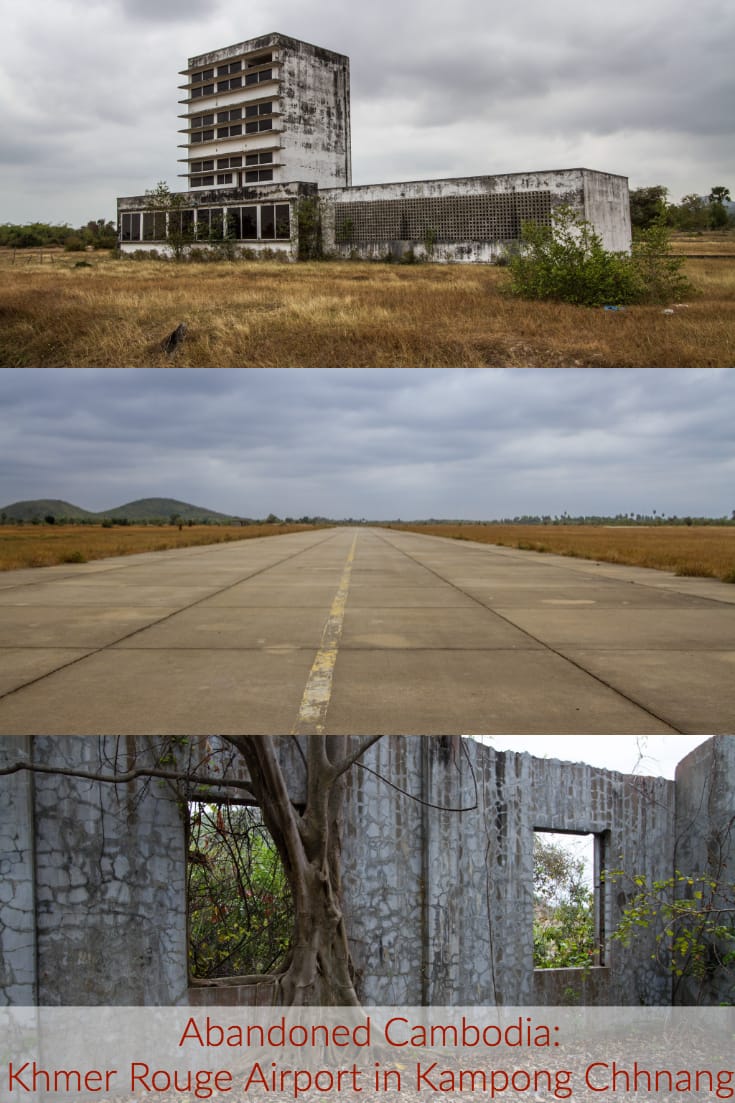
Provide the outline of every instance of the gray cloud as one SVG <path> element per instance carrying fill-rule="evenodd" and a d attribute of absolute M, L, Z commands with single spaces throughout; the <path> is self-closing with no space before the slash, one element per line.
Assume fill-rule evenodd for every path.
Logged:
<path fill-rule="evenodd" d="M 586 513 L 647 512 L 728 514 L 733 507 L 732 423 L 735 410 L 735 376 L 725 371 L 369 371 L 96 371 L 71 369 L 40 372 L 4 370 L 0 375 L 5 421 L 1 458 L 5 503 L 20 498 L 59 497 L 96 510 L 144 496 L 172 496 L 231 513 L 386 517 L 461 516 L 483 519 L 527 513 Z"/>
<path fill-rule="evenodd" d="M 306 6 L 298 0 L 253 0 L 246 10 L 217 0 L 120 0 L 113 4 L 10 0 L 13 20 L 12 50 L 6 52 L 0 73 L 0 101 L 7 147 L 21 172 L 3 183 L 3 217 L 11 221 L 43 219 L 77 222 L 113 212 L 116 194 L 138 194 L 160 178 L 177 181 L 178 73 L 190 55 L 275 30 L 344 52 L 351 56 L 353 100 L 353 162 L 356 183 L 480 172 L 501 172 L 581 165 L 631 176 L 632 185 L 663 183 L 675 199 L 688 192 L 705 192 L 714 183 L 735 184 L 732 126 L 733 78 L 730 54 L 735 10 L 718 0 L 693 5 L 687 0 L 620 0 L 612 7 L 567 0 L 552 5 L 536 0 L 500 7 L 477 0 L 401 0 L 375 0 L 363 7 L 325 0 Z M 102 196 L 107 196 L 107 210 L 98 210 Z"/>

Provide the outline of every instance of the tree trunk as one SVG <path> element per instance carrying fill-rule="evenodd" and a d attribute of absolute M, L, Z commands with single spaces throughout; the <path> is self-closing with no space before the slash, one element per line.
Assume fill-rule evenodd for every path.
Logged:
<path fill-rule="evenodd" d="M 348 737 L 311 736 L 306 737 L 307 805 L 300 812 L 291 801 L 271 736 L 227 737 L 242 753 L 250 774 L 253 791 L 282 860 L 293 898 L 295 914 L 291 949 L 281 972 L 276 977 L 276 1002 L 285 1006 L 359 1006 L 354 986 L 352 965 L 341 906 L 340 825 L 345 773 L 377 737 L 361 740 L 351 748 Z"/>

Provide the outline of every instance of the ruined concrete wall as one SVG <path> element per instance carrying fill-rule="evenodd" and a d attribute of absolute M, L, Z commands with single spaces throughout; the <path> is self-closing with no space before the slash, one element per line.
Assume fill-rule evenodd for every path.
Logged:
<path fill-rule="evenodd" d="M 678 766 L 676 776 L 677 796 L 675 849 L 673 859 L 674 868 L 687 877 L 705 875 L 718 883 L 721 888 L 712 894 L 711 902 L 714 907 L 726 908 L 723 918 L 732 923 L 732 909 L 735 905 L 735 736 L 716 736 L 690 753 Z M 676 1003 L 735 1004 L 735 980 L 732 969 L 725 971 L 717 967 L 717 951 L 727 951 L 731 947 L 721 944 L 712 948 L 708 969 L 704 978 L 684 977 L 674 982 L 674 998 Z M 678 886 L 677 895 L 685 898 L 689 893 L 687 885 Z"/>
<path fill-rule="evenodd" d="M 380 1004 L 668 1004 L 671 994 L 670 974 L 653 960 L 655 929 L 628 948 L 609 945 L 602 965 L 589 969 L 533 970 L 533 831 L 593 832 L 604 848 L 604 864 L 659 881 L 671 877 L 675 867 L 693 870 L 715 862 L 735 882 L 735 857 L 730 844 L 735 810 L 735 738 L 715 737 L 683 761 L 675 783 L 505 752 L 459 737 L 399 737 L 381 739 L 347 776 L 343 845 L 346 921 L 363 1001 Z M 227 1002 L 249 1005 L 268 995 L 234 987 L 191 993 L 187 987 L 185 832 L 181 792 L 162 779 L 136 780 L 118 786 L 55 774 L 20 772 L 0 778 L 0 1004 L 161 1004 Z M 0 750 L 6 764 L 31 756 L 39 765 L 107 772 L 160 751 L 160 741 L 106 737 L 4 738 Z M 225 740 L 179 740 L 172 750 L 182 764 L 204 761 L 208 777 L 247 777 Z M 304 798 L 305 762 L 293 740 L 281 736 L 278 749 L 296 802 Z M 607 933 L 613 930 L 631 892 L 616 883 L 599 892 Z M 734 997 L 716 981 L 707 990 L 705 1003 Z M 230 792 L 224 787 L 205 790 L 210 799 Z M 200 791 L 193 781 L 185 796 L 196 798 Z"/>
<path fill-rule="evenodd" d="M 3 925 L 22 905 L 28 930 L 35 928 L 36 991 L 32 993 L 28 983 L 18 989 L 18 973 L 26 967 L 30 939 L 11 954 L 10 985 L 0 997 L 4 1003 L 36 1002 L 47 1005 L 122 1004 L 175 1004 L 184 1000 L 187 991 L 184 823 L 174 794 L 164 782 L 137 780 L 121 786 L 53 774 L 20 774 L 11 777 L 32 793 L 32 804 L 24 797 L 13 822 L 19 837 L 33 838 L 33 856 L 19 863 L 10 909 L 3 900 Z M 36 737 L 28 740 L 25 750 L 38 765 L 80 769 L 91 772 L 127 767 L 132 755 L 147 757 L 146 740 Z M 6 757 L 19 749 L 7 747 L 8 739 L 1 741 Z"/>
<path fill-rule="evenodd" d="M 350 813 L 344 830 L 345 895 L 351 944 L 360 975 L 361 996 L 368 1003 L 498 1004 L 541 1004 L 588 1000 L 606 1004 L 664 1004 L 670 1001 L 670 977 L 649 960 L 651 947 L 643 940 L 631 950 L 609 949 L 605 965 L 590 970 L 533 970 L 533 832 L 539 829 L 603 834 L 613 864 L 645 870 L 653 879 L 669 875 L 674 829 L 674 784 L 662 779 L 634 778 L 589 767 L 497 752 L 473 741 L 434 737 L 384 738 L 365 763 L 374 773 L 358 769 L 348 779 Z M 603 895 L 608 931 L 615 924 L 622 901 L 608 888 Z M 381 777 L 400 787 L 401 794 L 389 788 Z"/>
<path fill-rule="evenodd" d="M 30 776 L 23 771 L 2 778 L 0 806 L 0 1004 L 31 1005 L 37 1003 L 36 978 L 35 886 L 32 785 Z M 0 767 L 29 759 L 29 737 L 5 737 L 0 740 Z"/>

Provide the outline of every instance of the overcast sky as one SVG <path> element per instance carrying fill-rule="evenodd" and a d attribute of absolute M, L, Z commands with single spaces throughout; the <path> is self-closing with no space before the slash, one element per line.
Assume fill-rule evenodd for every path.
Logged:
<path fill-rule="evenodd" d="M 677 764 L 697 746 L 709 738 L 702 735 L 680 735 L 642 736 L 618 735 L 602 737 L 578 736 L 491 736 L 481 738 L 497 750 L 507 750 L 530 753 L 538 757 L 558 759 L 571 762 L 581 762 L 625 773 L 674 778 Z"/>
<path fill-rule="evenodd" d="M 732 53 L 735 7 L 727 0 L 619 0 L 609 5 L 581 0 L 522 0 L 513 4 L 473 0 L 379 0 L 357 5 L 339 0 L 253 0 L 247 5 L 215 0 L 3 0 L 4 51 L 0 66 L 0 100 L 3 120 L 2 221 L 81 221 L 115 215 L 115 196 L 139 194 L 162 178 L 177 187 L 180 76 L 188 57 L 276 30 L 351 56 L 353 173 L 354 184 L 475 174 L 583 167 L 629 176 L 632 187 L 664 183 L 678 202 L 685 193 L 707 193 L 714 184 L 735 187 L 733 124 L 735 81 Z"/>
<path fill-rule="evenodd" d="M 171 497 L 227 513 L 251 517 L 321 515 L 337 518 L 404 519 L 433 517 L 490 519 L 525 514 L 614 514 L 620 512 L 723 516 L 735 509 L 735 373 L 727 370 L 492 370 L 256 370 L 5 369 L 0 371 L 0 504 L 34 498 L 59 498 L 96 512 L 142 497 Z"/>

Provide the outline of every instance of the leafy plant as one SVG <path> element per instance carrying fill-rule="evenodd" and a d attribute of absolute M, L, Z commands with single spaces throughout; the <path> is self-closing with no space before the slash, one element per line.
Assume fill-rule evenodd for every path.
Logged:
<path fill-rule="evenodd" d="M 579 305 L 596 306 L 610 304 L 660 303 L 673 301 L 692 293 L 691 286 L 681 270 L 685 259 L 672 256 L 668 231 L 663 216 L 636 233 L 631 254 L 606 251 L 592 225 L 569 206 L 563 206 L 554 211 L 550 225 L 527 222 L 523 224 L 520 250 L 509 257 L 512 293 L 532 299 L 554 299 Z"/>
<path fill-rule="evenodd" d="M 683 985 L 698 1003 L 704 1001 L 708 983 L 716 973 L 725 972 L 731 979 L 730 990 L 735 1001 L 735 885 L 729 885 L 710 875 L 704 874 L 687 875 L 678 870 L 669 878 L 649 882 L 644 875 L 629 875 L 621 870 L 606 871 L 605 880 L 630 886 L 629 897 L 613 939 L 628 947 L 644 930 L 655 929 L 656 949 L 652 957 L 673 976 L 675 993 Z"/>
<path fill-rule="evenodd" d="M 188 898 L 190 942 L 190 969 L 194 977 L 205 978 L 266 973 L 283 958 L 289 946 L 293 919 L 291 898 L 281 860 L 256 808 L 209 804 L 191 805 L 190 816 Z"/>

